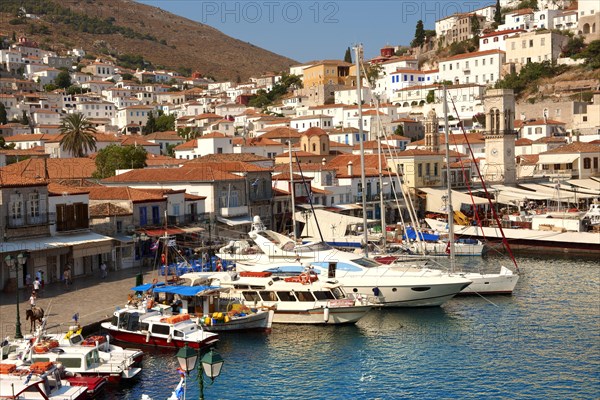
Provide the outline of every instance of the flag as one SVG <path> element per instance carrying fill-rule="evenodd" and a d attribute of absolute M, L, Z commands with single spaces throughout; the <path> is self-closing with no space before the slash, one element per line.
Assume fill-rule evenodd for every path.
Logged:
<path fill-rule="evenodd" d="M 159 245 L 159 241 L 158 240 L 152 244 L 150 248 L 151 251 L 156 251 L 158 249 Z"/>
<path fill-rule="evenodd" d="M 168 246 L 175 247 L 176 245 L 176 240 L 174 239 L 170 239 L 168 242 Z"/>
<path fill-rule="evenodd" d="M 183 395 L 184 392 L 185 378 L 182 376 L 179 383 L 175 389 L 175 390 L 173 393 L 177 399 L 181 399 Z"/>

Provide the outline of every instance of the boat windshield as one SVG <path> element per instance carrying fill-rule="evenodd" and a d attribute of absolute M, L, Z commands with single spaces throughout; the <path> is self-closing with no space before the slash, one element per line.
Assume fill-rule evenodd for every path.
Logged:
<path fill-rule="evenodd" d="M 295 251 L 299 253 L 305 253 L 319 251 L 323 251 L 333 249 L 329 245 L 323 242 L 314 242 L 316 243 L 311 243 L 304 245 L 295 247 Z"/>
<path fill-rule="evenodd" d="M 342 287 L 335 287 L 331 289 L 331 291 L 336 300 L 337 299 L 342 299 L 346 298 L 345 294 L 341 288 Z"/>
<path fill-rule="evenodd" d="M 381 266 L 381 264 L 373 260 L 365 258 L 366 257 L 360 257 L 362 258 L 353 259 L 352 262 L 353 262 L 367 268 L 372 268 Z"/>

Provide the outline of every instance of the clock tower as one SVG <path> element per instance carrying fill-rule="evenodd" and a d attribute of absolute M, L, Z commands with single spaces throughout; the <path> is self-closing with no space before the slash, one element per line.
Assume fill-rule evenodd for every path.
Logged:
<path fill-rule="evenodd" d="M 484 97 L 485 131 L 484 135 L 485 143 L 486 164 L 483 173 L 486 183 L 501 183 L 509 185 L 514 185 L 516 181 L 515 146 L 516 134 L 514 129 L 515 107 L 514 93 L 512 89 L 488 89 Z"/>

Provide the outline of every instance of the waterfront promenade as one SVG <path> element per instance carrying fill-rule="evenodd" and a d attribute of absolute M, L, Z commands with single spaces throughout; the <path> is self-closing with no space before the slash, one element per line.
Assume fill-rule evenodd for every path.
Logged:
<path fill-rule="evenodd" d="M 44 309 L 48 318 L 49 333 L 66 332 L 73 323 L 72 316 L 79 312 L 79 323 L 84 327 L 93 324 L 110 317 L 115 308 L 124 306 L 131 287 L 135 286 L 136 276 L 139 272 L 138 267 L 125 270 L 109 271 L 107 279 L 101 279 L 99 272 L 93 275 L 77 277 L 73 278 L 73 283 L 67 290 L 62 282 L 58 282 L 46 285 L 44 289 L 40 291 L 36 304 Z M 0 339 L 8 336 L 12 338 L 15 333 L 16 311 L 15 301 L 16 297 L 14 292 L 0 292 Z M 26 310 L 30 308 L 29 303 L 30 291 L 22 288 L 19 293 L 21 324 L 22 334 L 27 335 L 30 330 L 30 321 L 26 320 Z M 150 282 L 154 276 L 155 272 L 145 272 L 144 277 L 144 282 Z"/>

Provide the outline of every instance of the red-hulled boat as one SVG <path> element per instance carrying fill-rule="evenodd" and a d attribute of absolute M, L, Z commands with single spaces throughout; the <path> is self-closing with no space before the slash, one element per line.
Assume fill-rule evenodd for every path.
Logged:
<path fill-rule="evenodd" d="M 200 326 L 191 320 L 189 314 L 167 315 L 158 310 L 151 309 L 149 310 L 144 307 L 128 307 L 114 312 L 111 322 L 105 322 L 101 324 L 102 328 L 108 331 L 114 339 L 123 342 L 162 348 L 179 348 L 187 345 L 195 349 L 209 347 L 218 341 L 218 334 L 204 331 Z"/>

